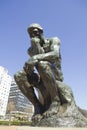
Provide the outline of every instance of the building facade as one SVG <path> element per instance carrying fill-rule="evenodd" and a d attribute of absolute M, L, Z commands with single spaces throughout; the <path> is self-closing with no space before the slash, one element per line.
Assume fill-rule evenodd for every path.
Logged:
<path fill-rule="evenodd" d="M 11 85 L 12 77 L 8 74 L 8 70 L 1 66 L 0 67 L 0 115 L 1 117 L 5 116 L 6 112 L 7 105 L 8 101 L 9 93 Z"/>
<path fill-rule="evenodd" d="M 9 108 L 10 106 L 10 111 L 13 111 L 18 112 L 16 111 L 21 112 L 26 112 L 30 114 L 31 117 L 33 113 L 33 106 L 27 98 L 22 94 L 14 80 L 13 80 L 11 84 L 11 86 L 9 95 L 8 106 L 10 104 Z M 13 108 L 12 106 L 13 104 Z"/>

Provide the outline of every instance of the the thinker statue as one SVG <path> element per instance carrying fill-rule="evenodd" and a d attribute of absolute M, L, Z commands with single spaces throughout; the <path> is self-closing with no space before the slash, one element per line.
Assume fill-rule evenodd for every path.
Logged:
<path fill-rule="evenodd" d="M 75 105 L 73 94 L 71 89 L 67 85 L 63 83 L 63 76 L 61 68 L 61 61 L 60 46 L 60 42 L 59 38 L 55 37 L 49 38 L 45 38 L 43 35 L 43 29 L 39 24 L 35 23 L 29 26 L 27 30 L 30 36 L 31 40 L 31 45 L 29 49 L 28 48 L 28 53 L 30 57 L 28 61 L 26 61 L 22 70 L 18 72 L 14 75 L 15 80 L 19 88 L 22 92 L 30 101 L 33 104 L 34 108 L 34 112 L 33 119 L 38 118 L 38 116 L 48 117 L 50 116 L 59 114 L 64 113 L 65 109 L 66 111 L 65 115 L 70 114 L 71 114 L 71 108 L 73 108 L 72 111 L 74 111 Z M 33 88 L 37 88 L 39 97 L 37 97 L 35 92 Z M 70 107 L 69 109 L 67 109 L 67 106 L 71 106 Z M 57 117 L 56 117 L 57 119 L 59 118 Z M 50 120 L 49 123 L 50 125 Z"/>
<path fill-rule="evenodd" d="M 23 69 L 15 74 L 14 77 L 17 84 L 22 93 L 30 100 L 34 107 L 34 114 L 32 117 L 32 124 L 30 124 L 34 126 L 38 126 L 63 127 L 87 127 L 87 119 L 82 115 L 78 109 L 74 100 L 73 93 L 70 87 L 63 82 L 63 75 L 61 69 L 61 61 L 60 46 L 60 42 L 59 38 L 55 37 L 49 38 L 45 38 L 43 35 L 43 28 L 38 24 L 34 23 L 29 26 L 27 30 L 30 36 L 31 40 L 31 45 L 29 49 L 28 48 L 28 53 L 30 57 L 28 61 L 25 62 Z M 38 91 L 38 98 L 36 95 L 34 89 L 35 87 Z"/>

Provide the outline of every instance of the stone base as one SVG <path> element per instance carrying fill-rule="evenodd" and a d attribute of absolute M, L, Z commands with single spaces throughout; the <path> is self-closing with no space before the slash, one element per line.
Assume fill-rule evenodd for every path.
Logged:
<path fill-rule="evenodd" d="M 87 118 L 82 115 L 78 109 L 78 108 L 73 101 L 72 103 L 69 107 L 69 105 L 66 105 L 60 106 L 60 109 L 57 114 L 50 115 L 50 114 L 46 116 L 45 114 L 45 116 L 43 115 L 39 116 L 41 115 L 37 115 L 36 119 L 34 120 L 32 120 L 32 122 L 31 126 L 46 127 L 87 127 Z"/>
<path fill-rule="evenodd" d="M 58 89 L 60 93 L 59 94 L 60 99 L 62 99 L 60 103 L 58 101 L 56 97 L 55 99 L 50 106 L 50 107 L 46 112 L 41 115 L 34 116 L 36 117 L 34 118 L 33 118 L 31 126 L 47 127 L 87 127 L 87 118 L 84 116 L 83 115 L 79 109 L 76 105 L 74 99 L 73 93 L 69 86 L 62 82 L 58 81 L 57 80 L 58 85 Z"/>

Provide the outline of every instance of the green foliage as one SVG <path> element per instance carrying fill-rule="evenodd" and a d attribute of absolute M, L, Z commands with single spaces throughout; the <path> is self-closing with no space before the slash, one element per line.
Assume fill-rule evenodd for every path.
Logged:
<path fill-rule="evenodd" d="M 17 125 L 21 126 L 24 125 L 22 126 L 26 125 L 26 126 L 31 124 L 31 122 L 27 121 L 11 121 L 11 125 L 15 125 L 19 126 Z M 0 125 L 9 125 L 9 121 L 0 121 Z"/>
<path fill-rule="evenodd" d="M 9 125 L 9 121 L 0 121 L 0 125 Z"/>

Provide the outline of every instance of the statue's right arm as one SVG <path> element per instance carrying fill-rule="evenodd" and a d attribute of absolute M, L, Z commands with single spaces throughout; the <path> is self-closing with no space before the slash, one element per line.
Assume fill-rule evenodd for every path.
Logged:
<path fill-rule="evenodd" d="M 52 62 L 59 58 L 60 54 L 59 55 L 60 51 L 60 40 L 56 37 L 54 38 L 52 38 L 51 41 L 50 51 L 46 53 L 42 54 L 38 54 L 34 56 L 32 56 L 32 60 L 36 60 L 41 61 L 41 60 L 45 61 L 49 61 Z"/>

